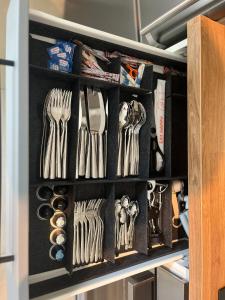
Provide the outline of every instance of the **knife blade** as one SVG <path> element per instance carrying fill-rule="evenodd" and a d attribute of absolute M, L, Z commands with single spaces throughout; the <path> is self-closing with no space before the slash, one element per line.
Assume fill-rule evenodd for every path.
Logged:
<path fill-rule="evenodd" d="M 82 113 L 81 102 L 79 97 L 79 106 L 78 123 L 78 136 L 77 143 L 76 160 L 76 171 L 75 178 L 78 179 L 79 177 L 79 163 L 80 147 L 81 131 L 81 127 Z"/>
<path fill-rule="evenodd" d="M 105 129 L 106 117 L 105 109 L 104 104 L 103 96 L 101 92 L 102 91 L 98 91 L 99 102 L 100 106 L 100 111 L 101 115 L 100 120 L 100 127 L 98 137 L 98 162 L 99 178 L 104 178 L 104 159 L 103 138 L 103 134 Z"/>
<path fill-rule="evenodd" d="M 86 150 L 87 142 L 86 144 L 87 136 L 87 118 L 86 107 L 84 91 L 81 91 L 80 94 L 80 98 L 81 116 L 80 135 L 80 146 L 79 165 L 79 176 L 83 176 L 85 175 L 86 165 Z"/>
<path fill-rule="evenodd" d="M 108 176 L 107 175 L 107 144 L 108 146 L 107 140 L 108 124 L 108 99 L 107 97 L 105 108 L 106 121 L 104 122 L 106 123 L 105 126 L 104 141 L 104 177 Z"/>
<path fill-rule="evenodd" d="M 101 111 L 98 93 L 95 91 L 92 92 L 92 90 L 88 89 L 88 105 L 89 121 L 91 140 L 91 177 L 94 178 L 98 178 L 98 171 L 97 152 L 97 140 L 101 125 Z"/>

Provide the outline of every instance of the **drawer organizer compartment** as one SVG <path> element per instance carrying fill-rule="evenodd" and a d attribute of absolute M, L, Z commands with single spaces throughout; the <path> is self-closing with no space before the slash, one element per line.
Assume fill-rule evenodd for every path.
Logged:
<path fill-rule="evenodd" d="M 65 268 L 65 275 L 30 285 L 30 297 L 32 298 L 101 276 L 187 248 L 186 234 L 180 231 L 174 234 L 180 240 L 174 243 L 172 222 L 173 217 L 171 185 L 174 179 L 187 180 L 187 150 L 186 89 L 184 77 L 179 74 L 185 74 L 185 66 L 180 63 L 131 49 L 42 24 L 30 22 L 30 33 L 41 35 L 53 39 L 71 42 L 76 41 L 70 73 L 49 69 L 48 64 L 50 57 L 48 51 L 52 44 L 30 36 L 30 72 L 29 83 L 30 87 L 29 124 L 29 165 L 30 203 L 29 220 L 30 224 L 29 241 L 29 275 Z M 121 65 L 124 65 L 123 55 L 110 58 L 110 63 L 98 58 L 96 62 L 104 72 L 108 73 L 105 78 L 98 78 L 83 71 L 84 61 L 82 57 L 83 44 L 97 50 L 99 55 L 118 52 L 148 62 L 144 69 L 143 76 L 139 87 L 120 80 Z M 156 128 L 155 107 L 163 87 L 164 89 L 163 120 L 160 128 Z M 162 74 L 155 73 L 154 64 L 165 65 L 168 70 Z M 110 74 L 117 74 L 118 81 L 110 80 Z M 132 65 L 131 73 L 136 75 L 137 65 Z M 150 182 L 155 186 L 149 199 Z"/>
<path fill-rule="evenodd" d="M 62 182 L 37 185 L 33 185 L 30 191 L 31 204 L 30 211 L 30 224 L 31 228 L 30 235 L 30 270 L 31 274 L 52 270 L 63 266 L 71 273 L 75 271 L 80 272 L 80 267 L 91 268 L 97 263 L 103 263 L 114 264 L 116 260 L 120 259 L 121 254 L 128 257 L 137 253 L 151 256 L 154 247 L 164 245 L 172 248 L 172 200 L 171 185 L 169 181 L 158 181 L 152 180 L 147 182 L 143 181 L 138 182 L 132 181 L 109 183 L 92 183 L 66 184 Z M 52 245 L 62 245 L 63 258 L 57 260 L 52 257 L 51 252 Z M 65 242 L 54 242 L 53 233 L 56 232 L 56 237 L 60 234 L 62 229 L 65 236 Z M 44 266 L 40 265 L 39 261 L 44 262 Z M 46 208 L 42 212 L 41 207 Z"/>
<path fill-rule="evenodd" d="M 132 183 L 130 182 L 125 184 L 123 183 L 116 183 L 115 186 L 115 239 L 115 254 L 117 255 L 127 251 L 136 250 L 137 252 L 147 254 L 147 212 L 146 189 L 146 182 L 136 183 Z"/>
<path fill-rule="evenodd" d="M 164 244 L 169 247 L 172 247 L 172 222 L 171 224 L 172 216 L 171 186 L 170 182 L 157 182 L 153 180 L 149 180 L 147 187 L 148 209 L 148 233 L 149 241 L 148 239 L 149 251 L 156 245 L 160 244 Z"/>

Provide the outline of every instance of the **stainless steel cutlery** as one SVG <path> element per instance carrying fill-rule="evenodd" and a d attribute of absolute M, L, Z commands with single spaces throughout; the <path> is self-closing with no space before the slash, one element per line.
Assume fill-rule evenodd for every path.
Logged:
<path fill-rule="evenodd" d="M 117 199 L 115 202 L 115 248 L 119 251 L 120 251 L 122 246 L 124 247 L 124 250 L 132 249 L 133 247 L 134 233 L 135 222 L 137 217 L 139 213 L 139 208 L 138 201 L 131 201 L 129 197 L 130 196 L 124 195 L 121 199 Z"/>
<path fill-rule="evenodd" d="M 104 224 L 102 219 L 100 215 L 102 204 L 103 206 L 104 199 L 94 199 L 90 200 L 76 202 L 74 204 L 74 228 L 73 251 L 73 265 L 87 264 L 97 262 L 103 259 L 103 244 Z"/>
<path fill-rule="evenodd" d="M 40 164 L 40 168 L 41 176 L 46 179 L 67 178 L 67 124 L 70 118 L 71 114 L 71 105 L 72 91 L 57 89 L 53 89 L 47 94 L 46 98 L 43 111 L 43 131 L 41 151 Z M 49 134 L 47 142 L 46 146 L 46 139 L 48 128 L 49 123 Z"/>
<path fill-rule="evenodd" d="M 106 111 L 107 107 L 105 107 L 102 93 L 98 90 L 86 89 L 80 92 L 79 106 L 80 110 L 79 115 L 79 128 L 78 133 L 77 156 L 76 174 L 76 178 L 83 177 L 87 179 L 92 178 L 94 179 L 99 178 L 104 178 L 106 175 L 106 161 L 107 143 L 105 138 L 106 124 L 107 118 Z"/>
<path fill-rule="evenodd" d="M 146 121 L 146 112 L 144 106 L 139 102 L 133 99 L 130 103 L 124 102 L 121 103 L 120 111 L 119 116 L 119 125 L 118 142 L 119 148 L 118 153 L 117 176 L 121 176 L 125 177 L 131 175 L 139 175 L 139 133 L 142 127 Z"/>
<path fill-rule="evenodd" d="M 98 94 L 96 91 L 91 91 L 93 92 L 88 93 L 88 102 L 89 122 L 90 129 L 91 145 L 91 177 L 93 178 L 97 178 L 99 177 L 98 162 L 98 156 L 97 154 L 99 150 L 100 152 L 100 146 L 97 150 L 98 144 L 98 135 L 100 130 L 101 122 L 101 116 L 100 99 L 99 95 L 101 95 L 101 93 Z"/>

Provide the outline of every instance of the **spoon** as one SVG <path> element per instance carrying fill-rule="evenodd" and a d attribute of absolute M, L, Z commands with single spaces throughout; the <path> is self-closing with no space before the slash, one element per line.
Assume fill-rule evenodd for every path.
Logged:
<path fill-rule="evenodd" d="M 129 207 L 128 213 L 130 217 L 130 222 L 128 231 L 129 247 L 130 248 L 134 247 L 133 246 L 134 229 L 134 227 L 135 221 L 139 213 L 139 206 L 137 201 L 131 201 Z"/>
<path fill-rule="evenodd" d="M 127 126 L 129 122 L 128 114 L 129 108 L 129 106 L 127 102 L 122 102 L 119 114 L 119 125 L 118 142 L 119 148 L 118 157 L 117 174 L 117 176 L 121 176 L 122 174 L 122 141 L 123 143 L 122 134 L 123 128 Z"/>
<path fill-rule="evenodd" d="M 122 206 L 121 205 L 121 200 L 119 199 L 118 198 L 115 202 L 115 248 L 117 244 L 119 239 L 119 217 Z"/>
<path fill-rule="evenodd" d="M 134 133 L 135 129 L 139 123 L 141 119 L 141 112 L 139 104 L 139 102 L 135 100 L 134 100 L 132 101 L 131 101 L 130 105 L 132 109 L 132 123 L 130 127 L 131 141 L 131 148 L 129 160 L 130 160 L 130 165 L 129 174 L 132 175 L 136 175 L 135 168 L 135 166 L 137 158 L 137 150 L 136 152 L 137 145 L 139 142 L 139 141 L 135 139 Z"/>
<path fill-rule="evenodd" d="M 126 209 L 128 209 L 130 200 L 129 196 L 125 195 L 121 198 L 121 205 Z"/>
<path fill-rule="evenodd" d="M 145 124 L 146 120 L 146 111 L 143 105 L 139 102 L 138 102 L 140 117 L 140 118 L 136 125 L 134 129 L 134 137 L 135 151 L 134 168 L 134 175 L 138 175 L 139 171 L 139 134 L 141 127 Z"/>
<path fill-rule="evenodd" d="M 128 121 L 124 127 L 124 156 L 123 160 L 124 160 L 123 172 L 123 176 L 125 177 L 129 175 L 129 165 L 130 159 L 129 161 L 130 154 L 130 150 L 131 138 L 130 133 L 131 133 L 130 129 L 132 126 L 133 121 L 132 108 L 130 104 L 128 106 L 128 110 L 127 115 Z M 128 139 L 127 136 L 127 132 L 128 134 Z"/>
<path fill-rule="evenodd" d="M 120 220 L 119 218 L 121 226 L 120 227 L 119 239 L 118 244 L 118 249 L 120 249 L 120 245 L 122 245 L 122 247 L 125 243 L 124 227 L 124 225 L 127 219 L 126 211 L 125 208 L 122 207 L 121 209 L 120 216 Z"/>

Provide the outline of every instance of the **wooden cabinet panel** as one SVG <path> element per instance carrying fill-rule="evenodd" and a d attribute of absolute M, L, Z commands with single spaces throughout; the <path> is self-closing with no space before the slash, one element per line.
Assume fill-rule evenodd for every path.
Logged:
<path fill-rule="evenodd" d="M 208 18 L 199 16 L 189 22 L 188 27 L 188 114 L 189 133 L 188 135 L 189 145 L 189 193 L 190 203 L 189 208 L 190 224 L 190 300 L 218 300 L 218 289 L 225 287 L 225 174 L 225 26 L 210 20 Z"/>

